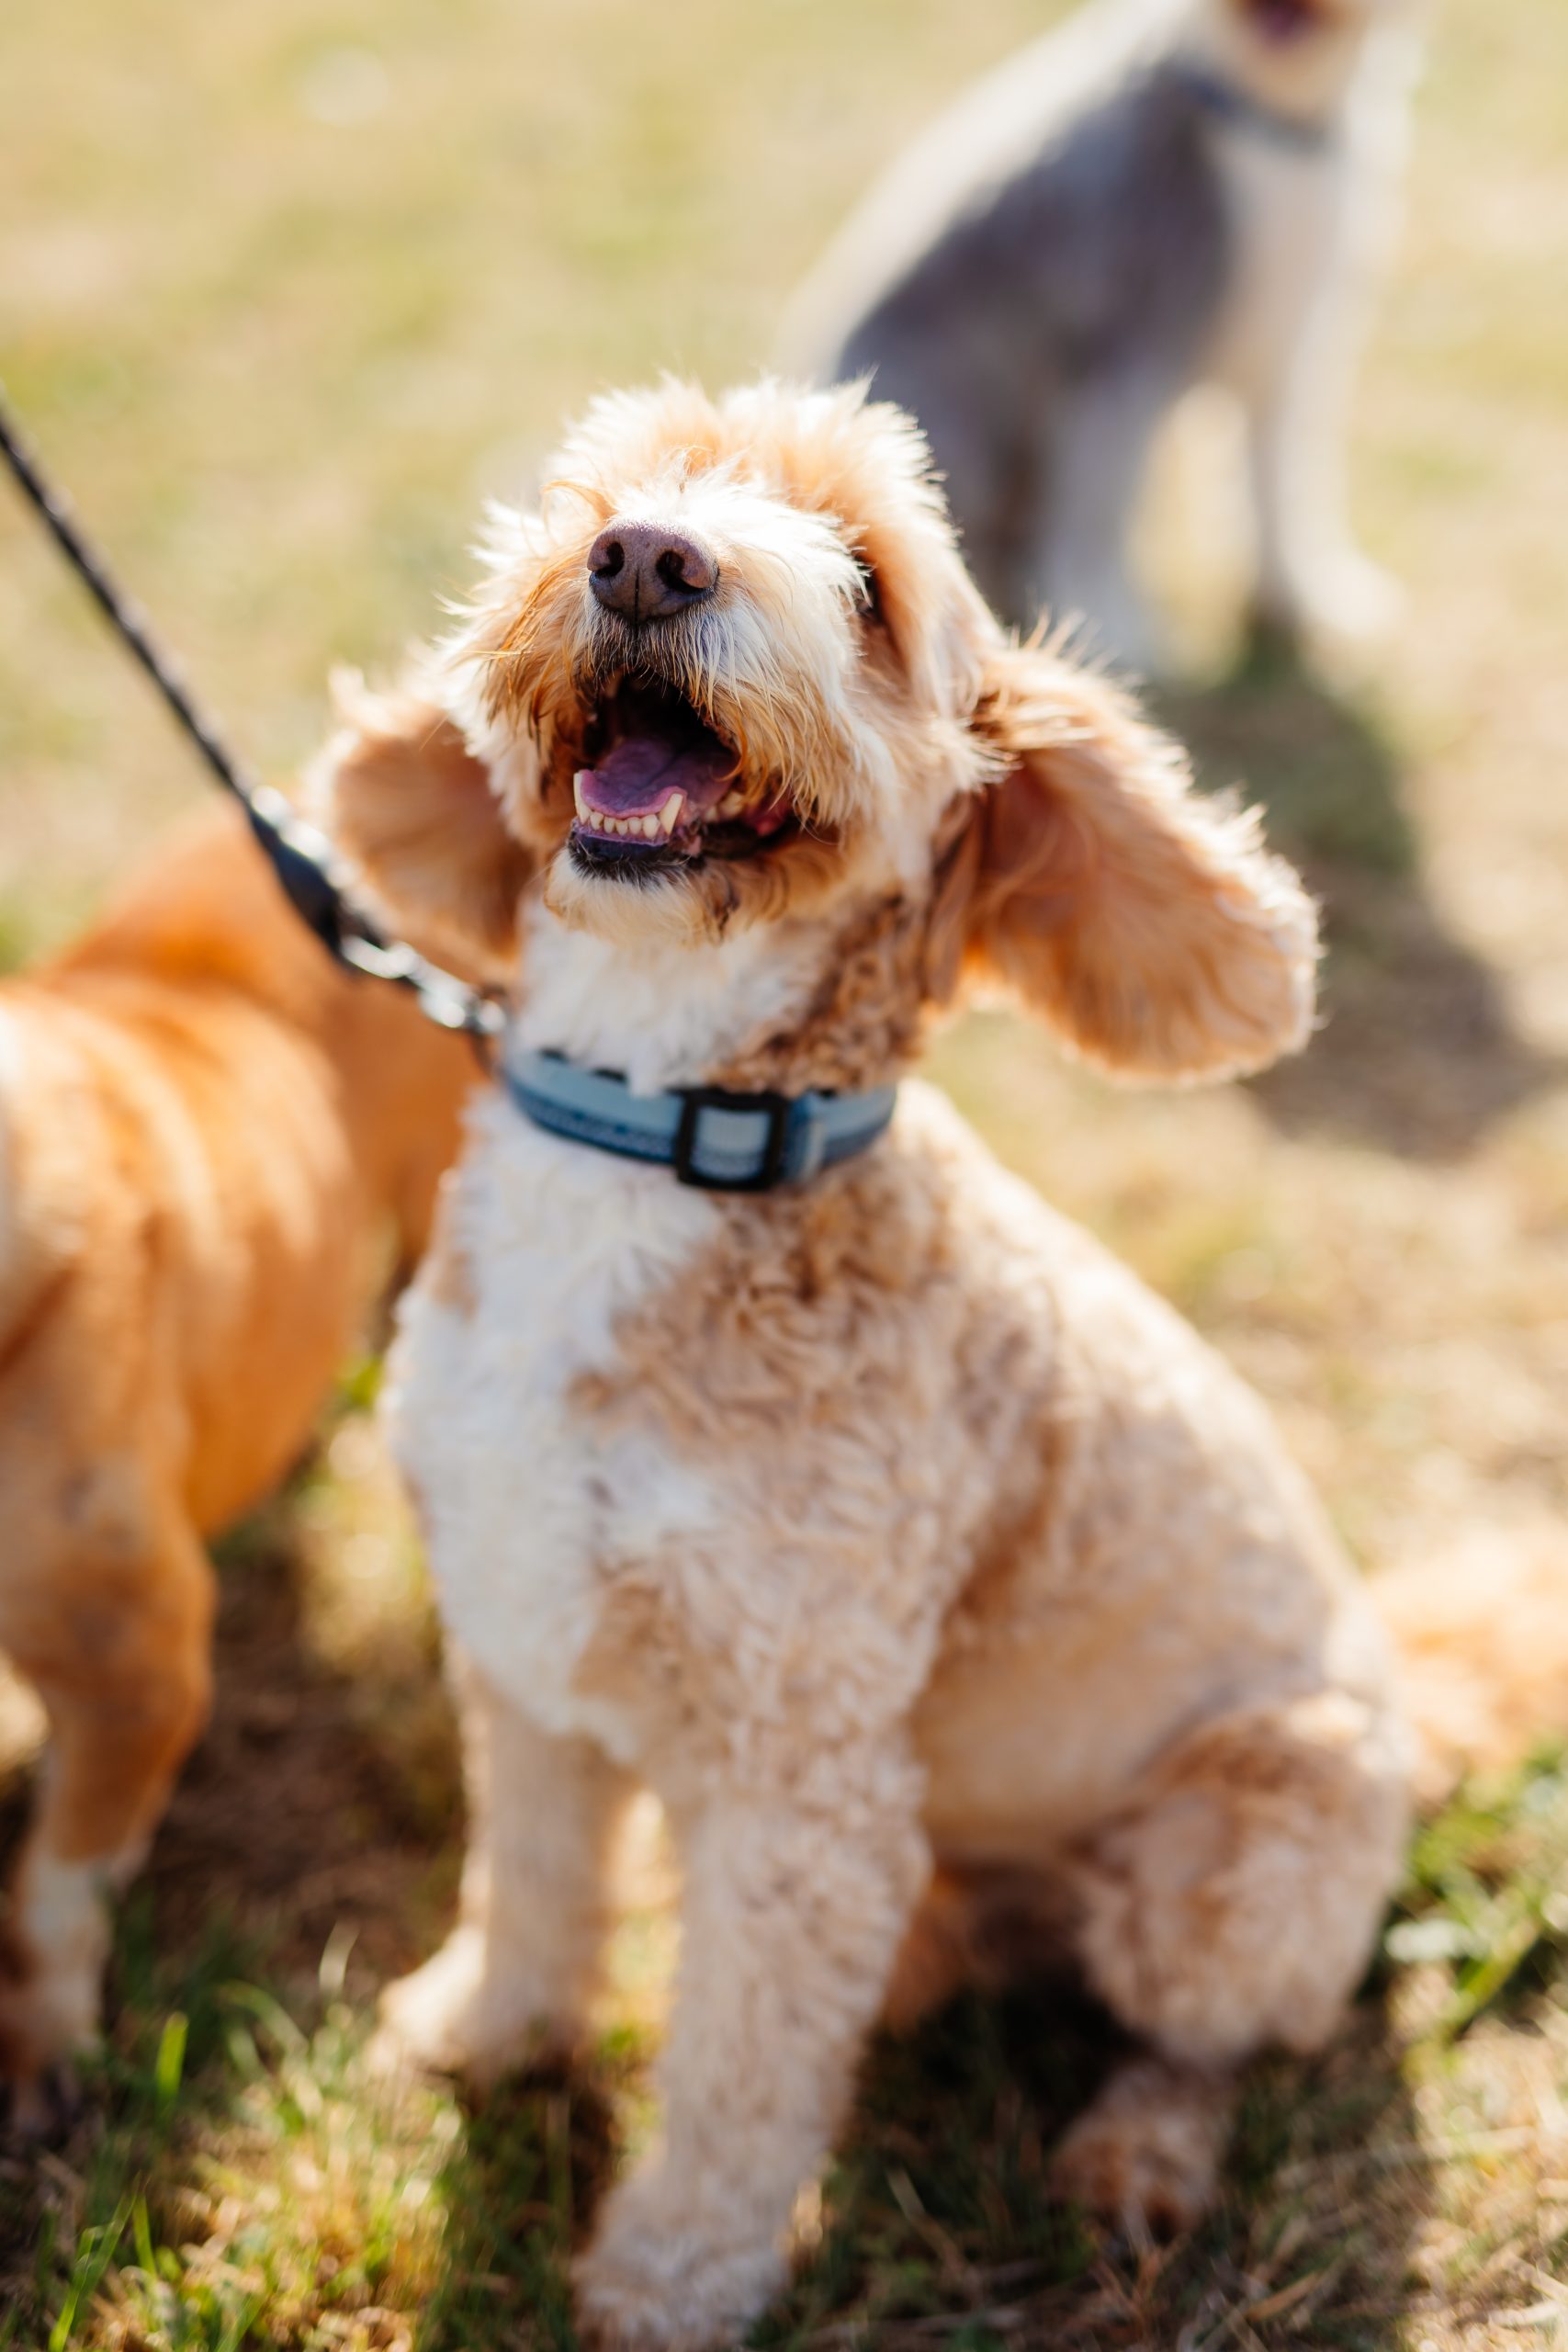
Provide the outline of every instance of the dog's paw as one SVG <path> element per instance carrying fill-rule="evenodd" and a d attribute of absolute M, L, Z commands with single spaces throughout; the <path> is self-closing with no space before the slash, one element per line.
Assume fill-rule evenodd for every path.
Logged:
<path fill-rule="evenodd" d="M 1194 2227 L 1213 2204 L 1232 2108 L 1229 2086 L 1224 2080 L 1148 2058 L 1134 2062 L 1118 2071 L 1058 2145 L 1050 2169 L 1053 2193 L 1138 2235 L 1169 2236 Z"/>
<path fill-rule="evenodd" d="M 384 1989 L 379 2002 L 380 2024 L 367 2053 L 373 2071 L 383 2075 L 414 2072 L 459 2075 L 483 2085 L 515 2064 L 569 2054 L 577 2039 L 574 2021 L 555 2014 L 549 1999 L 536 1993 L 525 1970 L 502 1970 L 479 1928 L 462 1924 L 429 1962 Z"/>
<path fill-rule="evenodd" d="M 782 2246 L 742 2231 L 733 2236 L 694 2222 L 660 2173 L 637 2175 L 610 2194 L 594 2241 L 574 2267 L 580 2323 L 587 2338 L 606 2352 L 695 2352 L 738 2340 L 783 2286 L 788 2267 Z"/>

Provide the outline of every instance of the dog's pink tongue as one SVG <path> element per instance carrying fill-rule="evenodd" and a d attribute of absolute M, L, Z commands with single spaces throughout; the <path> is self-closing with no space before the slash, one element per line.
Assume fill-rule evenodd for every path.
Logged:
<path fill-rule="evenodd" d="M 688 814 L 701 814 L 717 804 L 734 779 L 734 756 L 716 739 L 682 743 L 650 734 L 626 737 L 612 748 L 592 769 L 583 770 L 579 777 L 585 804 L 602 814 L 622 818 L 656 814 L 676 788 L 686 796 Z"/>

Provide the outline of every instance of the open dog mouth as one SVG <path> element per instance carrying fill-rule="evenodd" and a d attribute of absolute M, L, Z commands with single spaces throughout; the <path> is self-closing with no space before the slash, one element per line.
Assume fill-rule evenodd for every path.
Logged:
<path fill-rule="evenodd" d="M 678 692 L 656 682 L 622 679 L 594 707 L 585 732 L 581 764 L 574 777 L 574 819 L 570 838 L 572 856 L 582 866 L 638 876 L 714 856 L 752 855 L 775 842 L 795 823 L 788 793 L 747 782 L 739 756 Z"/>

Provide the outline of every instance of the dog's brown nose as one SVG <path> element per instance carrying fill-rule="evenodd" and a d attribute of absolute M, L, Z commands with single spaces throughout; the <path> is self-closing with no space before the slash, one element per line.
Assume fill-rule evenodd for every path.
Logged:
<path fill-rule="evenodd" d="M 616 518 L 598 536 L 588 555 L 588 567 L 592 593 L 602 605 L 635 625 L 672 616 L 713 592 L 719 568 L 711 551 L 695 537 L 657 524 Z"/>

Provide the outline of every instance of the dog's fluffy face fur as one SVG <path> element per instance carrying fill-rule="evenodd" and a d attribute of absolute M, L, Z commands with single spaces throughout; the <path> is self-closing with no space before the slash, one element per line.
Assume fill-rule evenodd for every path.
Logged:
<path fill-rule="evenodd" d="M 912 425 L 835 394 L 785 399 L 764 388 L 717 403 L 672 389 L 601 401 L 558 457 L 538 514 L 500 519 L 479 620 L 459 653 L 474 666 L 463 712 L 469 741 L 491 767 L 518 834 L 540 861 L 547 902 L 569 922 L 622 941 L 696 939 L 821 904 L 854 886 L 909 881 L 920 867 L 939 808 L 988 772 L 987 750 L 967 724 L 979 692 L 988 621 L 959 560 Z M 641 524 L 703 549 L 712 584 L 666 616 L 635 624 L 595 596 L 592 553 L 621 528 Z"/>
<path fill-rule="evenodd" d="M 803 393 L 764 384 L 713 401 L 688 386 L 601 401 L 553 464 L 538 512 L 494 517 L 488 575 L 462 633 L 427 670 L 421 693 L 355 707 L 332 758 L 336 824 L 390 910 L 477 963 L 505 963 L 519 894 L 629 955 L 710 942 L 759 923 L 819 927 L 824 958 L 856 908 L 897 899 L 924 931 L 923 985 L 941 999 L 967 967 L 1010 982 L 1075 1048 L 1110 1068 L 1147 1075 L 1207 1076 L 1257 1065 L 1303 1040 L 1311 1016 L 1313 919 L 1292 875 L 1261 852 L 1253 820 L 1191 795 L 1180 756 L 1102 682 L 1072 668 L 1056 651 L 1007 641 L 967 580 L 916 428 L 853 390 Z M 605 593 L 641 529 L 644 551 L 680 545 L 688 569 L 649 577 L 656 617 L 640 596 Z"/>

